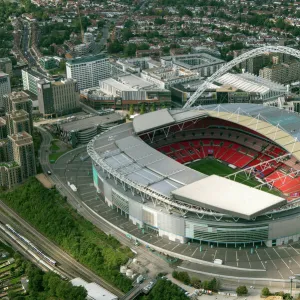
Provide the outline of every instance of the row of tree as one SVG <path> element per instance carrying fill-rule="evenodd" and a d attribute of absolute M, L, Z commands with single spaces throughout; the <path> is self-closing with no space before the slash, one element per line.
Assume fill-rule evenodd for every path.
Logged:
<path fill-rule="evenodd" d="M 119 270 L 120 266 L 126 263 L 129 257 L 133 255 L 129 248 L 123 246 L 113 237 L 107 235 L 75 212 L 66 202 L 56 190 L 48 190 L 41 185 L 35 178 L 30 178 L 25 184 L 14 190 L 9 192 L 0 194 L 1 198 L 18 213 L 46 236 L 54 241 L 77 260 L 114 285 L 124 292 L 128 291 L 131 287 L 131 280 L 120 274 Z"/>
<path fill-rule="evenodd" d="M 183 272 L 173 271 L 172 274 L 173 278 L 174 278 L 182 282 L 187 285 L 191 285 L 195 288 L 198 289 L 202 288 L 206 290 L 210 290 L 214 292 L 218 292 L 221 286 L 221 282 L 215 278 L 208 280 L 202 282 L 202 281 L 195 277 L 193 277 L 191 278 L 187 272 Z"/>

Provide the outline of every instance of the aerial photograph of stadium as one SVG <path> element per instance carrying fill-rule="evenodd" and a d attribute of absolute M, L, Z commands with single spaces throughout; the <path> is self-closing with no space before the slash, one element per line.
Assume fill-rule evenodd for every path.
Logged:
<path fill-rule="evenodd" d="M 78 1 L 28 0 L 1 0 L 0 13 L 0 300 L 260 300 L 300 300 L 300 2 L 283 0 L 86 0 Z"/>

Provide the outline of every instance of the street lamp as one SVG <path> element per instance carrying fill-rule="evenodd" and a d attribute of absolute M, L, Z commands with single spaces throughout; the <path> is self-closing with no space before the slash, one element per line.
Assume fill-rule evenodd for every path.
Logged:
<path fill-rule="evenodd" d="M 290 281 L 290 294 L 292 298 L 292 283 L 295 278 L 295 276 L 291 276 L 289 277 Z"/>

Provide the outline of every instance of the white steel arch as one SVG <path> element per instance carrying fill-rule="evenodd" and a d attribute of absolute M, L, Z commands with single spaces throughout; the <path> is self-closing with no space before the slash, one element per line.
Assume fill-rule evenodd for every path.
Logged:
<path fill-rule="evenodd" d="M 243 54 L 232 60 L 223 66 L 198 87 L 197 91 L 191 96 L 184 106 L 184 108 L 188 108 L 192 106 L 195 102 L 203 93 L 208 87 L 210 83 L 214 82 L 218 78 L 227 72 L 235 66 L 240 63 L 246 60 L 263 54 L 267 52 L 272 52 L 279 53 L 288 54 L 300 59 L 300 51 L 289 47 L 281 46 L 266 46 L 258 48 L 249 51 Z"/>

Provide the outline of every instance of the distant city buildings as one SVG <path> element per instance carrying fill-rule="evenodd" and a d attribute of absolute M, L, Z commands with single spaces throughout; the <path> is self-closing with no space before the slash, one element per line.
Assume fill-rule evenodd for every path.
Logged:
<path fill-rule="evenodd" d="M 5 73 L 1 72 L 0 73 L 0 107 L 4 107 L 3 99 L 4 95 L 11 93 L 11 88 L 9 75 Z"/>
<path fill-rule="evenodd" d="M 46 117 L 49 116 L 61 116 L 61 115 L 73 113 L 79 110 L 79 94 L 76 80 L 71 79 L 67 79 L 59 81 L 49 81 L 45 79 L 37 82 L 38 88 L 38 100 L 39 110 L 42 115 Z"/>
<path fill-rule="evenodd" d="M 98 86 L 99 81 L 111 77 L 111 67 L 108 58 L 102 54 L 98 55 L 92 55 L 79 58 L 72 59 L 66 62 L 66 68 L 67 78 L 75 79 L 77 81 L 79 90 Z"/>

